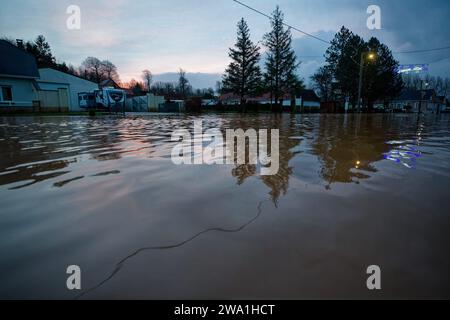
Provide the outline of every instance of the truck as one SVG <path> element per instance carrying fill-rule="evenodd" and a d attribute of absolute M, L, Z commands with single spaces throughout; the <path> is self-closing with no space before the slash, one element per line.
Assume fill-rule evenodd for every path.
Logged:
<path fill-rule="evenodd" d="M 99 90 L 95 90 L 92 92 L 82 92 L 78 94 L 80 108 L 88 109 L 109 110 L 107 111 L 123 112 L 125 108 L 126 94 L 124 90 L 112 88 L 107 87 Z"/>

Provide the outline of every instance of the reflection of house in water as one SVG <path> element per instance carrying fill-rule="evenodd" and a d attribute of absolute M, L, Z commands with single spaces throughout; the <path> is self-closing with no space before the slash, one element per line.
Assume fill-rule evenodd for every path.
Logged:
<path fill-rule="evenodd" d="M 121 155 L 119 149 L 115 148 L 116 143 L 121 142 L 121 138 L 115 126 L 110 125 L 110 132 L 105 131 L 105 126 L 99 122 L 89 122 L 81 124 L 75 121 L 67 122 L 62 119 L 55 121 L 51 118 L 42 118 L 37 121 L 33 122 L 33 118 L 17 118 L 8 118 L 8 122 L 0 127 L 0 148 L 1 152 L 0 163 L 0 186 L 6 186 L 11 189 L 20 189 L 52 179 L 64 176 L 72 172 L 70 166 L 78 161 L 78 157 L 88 154 L 94 159 L 99 161 L 104 160 L 119 159 Z M 57 186 L 61 183 L 56 181 Z"/>
<path fill-rule="evenodd" d="M 2 152 L 0 159 L 0 186 L 7 186 L 11 189 L 20 189 L 43 181 L 61 176 L 68 173 L 68 166 L 77 160 L 61 159 L 61 155 L 58 152 L 58 146 L 55 142 L 55 137 L 50 132 L 59 132 L 59 127 L 52 124 L 44 122 L 40 123 L 29 123 L 29 119 L 11 118 L 8 125 L 3 125 L 0 131 L 0 149 Z"/>

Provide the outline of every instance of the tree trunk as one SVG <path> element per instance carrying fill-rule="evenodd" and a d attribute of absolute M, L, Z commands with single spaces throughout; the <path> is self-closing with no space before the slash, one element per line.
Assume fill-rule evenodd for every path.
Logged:
<path fill-rule="evenodd" d="M 369 113 L 373 112 L 374 108 L 374 102 L 370 101 L 368 101 L 368 111 Z"/>

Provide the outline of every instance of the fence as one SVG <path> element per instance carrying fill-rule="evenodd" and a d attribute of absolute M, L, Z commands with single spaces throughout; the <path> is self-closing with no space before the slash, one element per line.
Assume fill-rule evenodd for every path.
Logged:
<path fill-rule="evenodd" d="M 164 103 L 164 97 L 160 96 L 156 96 L 152 94 L 148 94 L 145 96 L 141 96 L 137 97 L 127 98 L 126 105 L 126 112 L 159 112 L 160 105 Z"/>
<path fill-rule="evenodd" d="M 148 112 L 148 104 L 147 97 L 145 96 L 140 96 L 138 97 L 128 98 L 126 102 L 126 111 L 129 112 Z"/>

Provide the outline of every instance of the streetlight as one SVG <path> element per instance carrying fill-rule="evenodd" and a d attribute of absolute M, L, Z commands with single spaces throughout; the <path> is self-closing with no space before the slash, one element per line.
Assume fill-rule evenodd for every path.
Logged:
<path fill-rule="evenodd" d="M 424 94 L 425 94 L 423 90 L 424 90 L 423 86 L 424 84 L 427 89 L 429 85 L 429 83 L 424 80 L 422 80 L 420 81 L 421 85 L 420 90 L 420 95 L 419 108 L 418 113 L 421 114 L 422 112 L 422 102 L 424 98 Z"/>
<path fill-rule="evenodd" d="M 360 68 L 359 82 L 358 99 L 358 110 L 360 113 L 362 106 L 361 107 L 362 102 L 361 99 L 362 94 L 363 76 L 363 71 L 365 56 L 367 56 L 367 59 L 373 61 L 376 59 L 376 54 L 373 52 L 363 52 L 361 53 Z"/>

